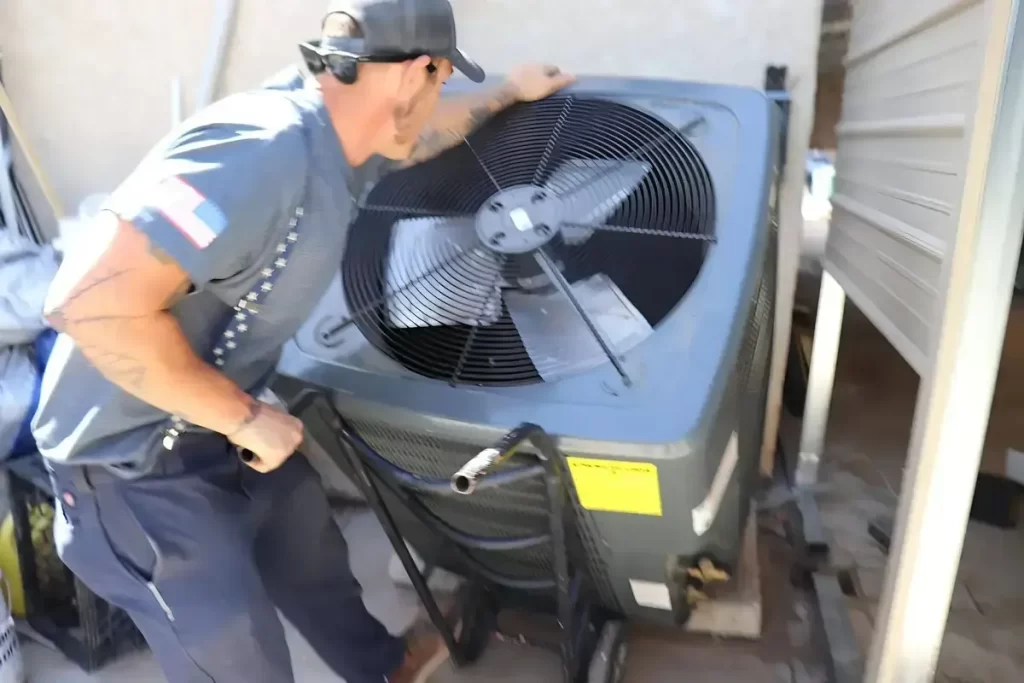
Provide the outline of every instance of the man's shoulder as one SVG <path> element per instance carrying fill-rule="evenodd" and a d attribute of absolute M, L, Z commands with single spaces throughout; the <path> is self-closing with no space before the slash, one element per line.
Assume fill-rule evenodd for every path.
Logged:
<path fill-rule="evenodd" d="M 192 116 L 170 132 L 152 148 L 129 178 L 147 178 L 152 175 L 189 173 L 219 167 L 241 178 L 254 174 L 279 176 L 284 173 L 303 174 L 308 166 L 309 147 L 304 129 L 305 123 L 301 109 L 283 92 L 259 90 L 230 95 Z"/>
<path fill-rule="evenodd" d="M 287 69 L 256 88 L 245 90 L 229 95 L 200 111 L 186 123 L 186 128 L 200 129 L 213 128 L 223 128 L 249 131 L 252 136 L 270 140 L 282 139 L 287 142 L 294 142 L 305 125 L 305 111 L 308 107 L 303 80 L 299 74 Z"/>
<path fill-rule="evenodd" d="M 213 141 L 230 141 L 274 148 L 286 148 L 296 151 L 304 146 L 303 128 L 305 124 L 301 109 L 285 93 L 266 90 L 259 90 L 231 95 L 217 102 L 185 122 L 170 142 L 170 148 L 196 140 Z"/>

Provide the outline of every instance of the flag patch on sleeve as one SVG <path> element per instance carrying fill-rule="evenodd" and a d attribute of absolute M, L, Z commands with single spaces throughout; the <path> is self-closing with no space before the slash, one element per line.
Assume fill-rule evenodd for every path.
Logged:
<path fill-rule="evenodd" d="M 176 176 L 171 176 L 161 181 L 151 194 L 150 206 L 165 216 L 171 224 L 199 249 L 203 249 L 211 244 L 227 225 L 227 219 L 219 207 L 187 182 Z"/>

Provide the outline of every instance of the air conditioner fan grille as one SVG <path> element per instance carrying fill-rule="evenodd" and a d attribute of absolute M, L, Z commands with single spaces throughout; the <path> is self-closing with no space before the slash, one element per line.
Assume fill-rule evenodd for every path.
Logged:
<path fill-rule="evenodd" d="M 501 386 L 534 383 L 610 361 L 617 364 L 627 342 L 613 337 L 578 288 L 590 281 L 607 295 L 609 282 L 649 329 L 657 326 L 682 298 L 695 279 L 714 236 L 715 198 L 709 171 L 685 134 L 644 111 L 605 99 L 567 96 L 514 106 L 469 137 L 465 143 L 431 161 L 387 176 L 371 192 L 350 230 L 341 272 L 349 315 L 320 332 L 324 344 L 354 323 L 372 345 L 415 373 L 456 384 Z M 556 343 L 522 328 L 525 318 L 560 330 Z M 550 348 L 587 348 L 574 356 Z"/>

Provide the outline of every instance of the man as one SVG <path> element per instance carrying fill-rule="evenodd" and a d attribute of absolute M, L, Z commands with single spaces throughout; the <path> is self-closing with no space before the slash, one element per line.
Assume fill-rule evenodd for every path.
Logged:
<path fill-rule="evenodd" d="M 64 562 L 95 592 L 131 614 L 172 683 L 285 683 L 294 680 L 278 608 L 347 683 L 421 682 L 447 654 L 437 634 L 394 638 L 367 612 L 348 566 L 347 550 L 316 475 L 302 456 L 292 457 L 304 434 L 300 420 L 257 398 L 282 344 L 298 329 L 336 272 L 358 195 L 388 167 L 423 161 L 454 145 L 491 115 L 515 102 L 544 98 L 573 80 L 552 67 L 526 66 L 488 93 L 439 103 L 440 88 L 456 68 L 477 82 L 484 72 L 456 48 L 454 20 L 448 0 L 342 0 L 331 5 L 319 40 L 301 47 L 312 77 L 293 72 L 257 91 L 228 97 L 192 118 L 162 141 L 111 198 L 96 223 L 90 248 L 69 256 L 53 283 L 47 305 L 48 319 L 62 332 L 48 367 L 33 430 L 53 475 L 60 511 L 55 532 Z"/>

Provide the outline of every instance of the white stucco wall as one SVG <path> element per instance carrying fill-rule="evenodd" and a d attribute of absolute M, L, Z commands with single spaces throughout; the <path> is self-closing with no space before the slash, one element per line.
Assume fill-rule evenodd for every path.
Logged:
<path fill-rule="evenodd" d="M 216 0 L 177 0 L 173 2 L 110 0 L 3 0 L 0 4 L 0 44 L 4 57 L 4 79 L 34 146 L 66 206 L 74 208 L 85 195 L 113 188 L 170 124 L 170 77 L 181 76 L 188 102 L 197 88 Z M 776 339 L 788 339 L 792 290 L 802 221 L 800 214 L 803 160 L 812 121 L 822 0 L 454 0 L 462 45 L 485 67 L 496 73 L 526 59 L 552 61 L 579 74 L 641 75 L 762 86 L 767 64 L 787 64 L 794 101 L 789 150 L 790 163 L 783 199 L 780 300 Z M 326 0 L 272 3 L 241 0 L 238 27 L 230 51 L 222 93 L 254 85 L 277 68 L 297 59 L 296 40 L 315 36 Z M 785 364 L 785 344 L 776 344 L 776 370 Z M 767 443 L 774 444 L 774 416 L 770 414 Z M 782 382 L 773 387 L 773 404 L 777 404 Z"/>

